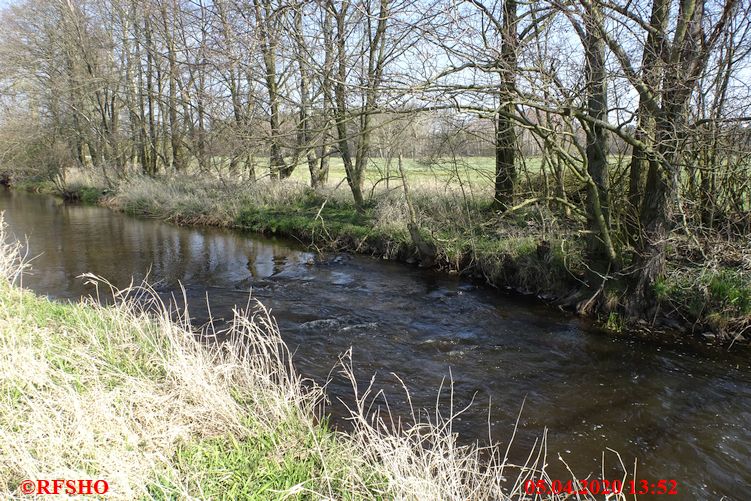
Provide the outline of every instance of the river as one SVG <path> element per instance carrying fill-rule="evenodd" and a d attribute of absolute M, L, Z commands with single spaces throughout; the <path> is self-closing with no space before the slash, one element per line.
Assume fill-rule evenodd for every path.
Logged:
<path fill-rule="evenodd" d="M 162 292 L 176 291 L 182 282 L 197 323 L 207 318 L 206 295 L 214 317 L 230 317 L 233 306 L 247 304 L 249 291 L 272 310 L 300 373 L 319 382 L 324 382 L 341 355 L 351 347 L 358 377 L 364 384 L 375 374 L 375 388 L 385 390 L 393 413 L 407 415 L 407 403 L 395 373 L 408 385 L 415 408 L 434 409 L 438 389 L 444 379 L 454 378 L 454 408 L 475 402 L 454 426 L 463 441 L 495 439 L 507 443 L 521 408 L 519 429 L 510 452 L 518 462 L 546 430 L 550 477 L 568 479 L 559 455 L 579 478 L 602 478 L 603 450 L 616 449 L 631 472 L 636 459 L 639 478 L 676 480 L 680 494 L 668 499 L 751 499 L 751 367 L 747 351 L 710 349 L 699 345 L 661 345 L 601 333 L 581 320 L 529 299 L 512 296 L 435 272 L 366 257 L 334 254 L 319 257 L 293 242 L 211 228 L 183 228 L 153 220 L 130 217 L 102 208 L 64 203 L 54 198 L 4 190 L 0 191 L 0 207 L 12 234 L 27 239 L 33 270 L 24 277 L 23 286 L 56 299 L 75 299 L 94 292 L 78 275 L 91 271 L 122 287 L 148 274 Z M 352 394 L 344 379 L 335 375 L 327 390 L 335 418 L 343 413 L 336 400 Z M 615 455 L 605 451 L 605 478 L 618 478 Z M 667 496 L 638 496 L 642 499 L 661 499 Z M 444 391 L 444 412 L 448 404 L 448 392 Z"/>

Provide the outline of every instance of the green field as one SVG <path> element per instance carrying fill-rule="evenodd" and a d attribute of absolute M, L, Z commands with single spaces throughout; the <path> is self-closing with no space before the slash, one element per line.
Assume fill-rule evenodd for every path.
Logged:
<path fill-rule="evenodd" d="M 403 167 L 408 180 L 417 182 L 430 181 L 447 182 L 456 184 L 469 183 L 477 187 L 488 187 L 492 186 L 495 174 L 495 159 L 491 157 L 461 157 L 453 160 L 449 159 L 434 160 L 430 161 L 419 159 L 403 158 Z M 375 184 L 385 184 L 387 177 L 391 181 L 399 181 L 400 177 L 396 158 L 389 160 L 382 158 L 371 158 L 368 163 L 366 174 L 366 187 L 370 188 Z M 340 157 L 335 156 L 330 159 L 330 171 L 329 182 L 335 184 L 346 177 L 343 163 Z M 305 163 L 296 166 L 291 178 L 303 182 L 309 182 L 309 172 Z M 524 170 L 532 174 L 540 174 L 541 157 L 534 157 L 526 160 Z"/>

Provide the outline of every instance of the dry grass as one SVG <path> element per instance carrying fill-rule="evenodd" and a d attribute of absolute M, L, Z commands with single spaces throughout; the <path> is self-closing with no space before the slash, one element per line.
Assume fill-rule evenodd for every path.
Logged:
<path fill-rule="evenodd" d="M 78 168 L 72 168 L 64 171 L 64 183 L 66 187 L 72 190 L 81 187 L 87 187 L 99 189 L 104 189 L 108 187 L 108 180 L 104 176 L 101 170 L 86 169 Z"/>
<path fill-rule="evenodd" d="M 187 176 L 155 179 L 144 176 L 133 176 L 119 184 L 115 192 L 102 200 L 103 205 L 130 213 L 166 219 L 180 224 L 202 224 L 216 226 L 229 226 L 234 219 L 240 198 L 240 185 L 222 184 L 219 180 Z"/>

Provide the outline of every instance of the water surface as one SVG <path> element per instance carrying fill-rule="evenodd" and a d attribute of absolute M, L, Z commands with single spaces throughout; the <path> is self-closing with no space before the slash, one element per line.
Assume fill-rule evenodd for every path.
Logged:
<path fill-rule="evenodd" d="M 553 478 L 567 478 L 558 456 L 580 477 L 601 478 L 602 453 L 607 448 L 616 449 L 631 469 L 636 458 L 640 479 L 677 479 L 680 495 L 671 499 L 751 499 L 751 370 L 748 354 L 679 346 L 663 347 L 635 340 L 616 339 L 593 330 L 584 323 L 553 308 L 414 267 L 360 256 L 332 255 L 319 258 L 298 244 L 212 228 L 191 229 L 127 216 L 101 208 L 66 204 L 54 198 L 1 190 L 0 207 L 13 234 L 27 237 L 33 271 L 23 279 L 26 287 L 58 299 L 75 299 L 93 292 L 78 276 L 91 271 L 123 287 L 148 275 L 166 292 L 185 286 L 190 307 L 199 320 L 207 316 L 206 293 L 214 317 L 230 317 L 233 306 L 247 304 L 249 291 L 271 309 L 301 373 L 322 383 L 350 346 L 359 378 L 365 383 L 375 374 L 375 387 L 386 391 L 393 412 L 406 416 L 408 407 L 395 373 L 408 385 L 415 407 L 434 409 L 438 387 L 450 375 L 454 381 L 454 407 L 476 402 L 455 424 L 462 440 L 488 440 L 488 422 L 493 439 L 507 442 L 523 402 L 524 406 L 512 455 L 518 462 L 547 428 L 549 470 Z M 334 377 L 328 389 L 334 415 L 343 413 L 337 399 L 352 393 L 342 377 Z M 615 478 L 614 455 L 607 454 L 606 478 Z"/>

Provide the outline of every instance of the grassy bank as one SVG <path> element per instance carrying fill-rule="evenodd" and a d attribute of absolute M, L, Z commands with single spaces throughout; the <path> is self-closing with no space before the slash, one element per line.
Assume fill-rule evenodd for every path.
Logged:
<path fill-rule="evenodd" d="M 0 497 L 24 499 L 19 487 L 25 479 L 106 479 L 111 499 L 523 499 L 525 479 L 544 477 L 544 441 L 525 467 L 507 465 L 501 447 L 458 446 L 451 427 L 452 415 L 428 422 L 413 416 L 413 422 L 396 424 L 386 415 L 366 415 L 371 392 L 360 393 L 351 415 L 352 430 L 346 433 L 329 429 L 317 413 L 323 396 L 321 388 L 303 381 L 296 373 L 274 323 L 260 305 L 249 311 L 237 311 L 223 343 L 198 343 L 197 337 L 212 339 L 213 325 L 199 333 L 178 319 L 147 286 L 116 292 L 116 304 L 106 307 L 90 302 L 63 304 L 39 297 L 14 285 L 21 271 L 18 246 L 0 235 L 0 363 Z M 340 368 L 351 377 L 351 369 L 344 365 Z"/>
<path fill-rule="evenodd" d="M 426 240 L 435 246 L 437 257 L 431 266 L 527 294 L 534 294 L 579 313 L 595 317 L 604 326 L 615 331 L 638 330 L 643 336 L 667 329 L 722 343 L 742 341 L 751 320 L 751 250 L 728 242 L 705 242 L 702 250 L 686 238 L 677 238 L 669 247 L 669 274 L 657 287 L 658 303 L 640 319 L 623 319 L 619 313 L 628 299 L 619 280 L 611 280 L 604 289 L 589 285 L 591 276 L 584 257 L 584 237 L 575 211 L 566 219 L 541 204 L 532 204 L 502 215 L 489 209 L 492 187 L 482 164 L 465 169 L 470 173 L 447 180 L 456 169 L 432 175 L 419 165 L 407 165 L 419 226 Z M 368 182 L 369 200 L 364 212 L 356 212 L 347 187 L 333 176 L 328 186 L 315 192 L 294 178 L 280 183 L 267 180 L 251 183 L 221 177 L 181 175 L 154 179 L 134 176 L 109 189 L 94 175 L 71 174 L 64 190 L 49 183 L 28 181 L 23 187 L 37 191 L 61 194 L 67 198 L 105 206 L 134 215 L 158 218 L 179 224 L 223 226 L 294 238 L 314 249 L 350 251 L 409 262 L 419 262 L 419 256 L 408 231 L 408 209 L 400 184 L 393 181 L 389 188 L 374 178 Z"/>

